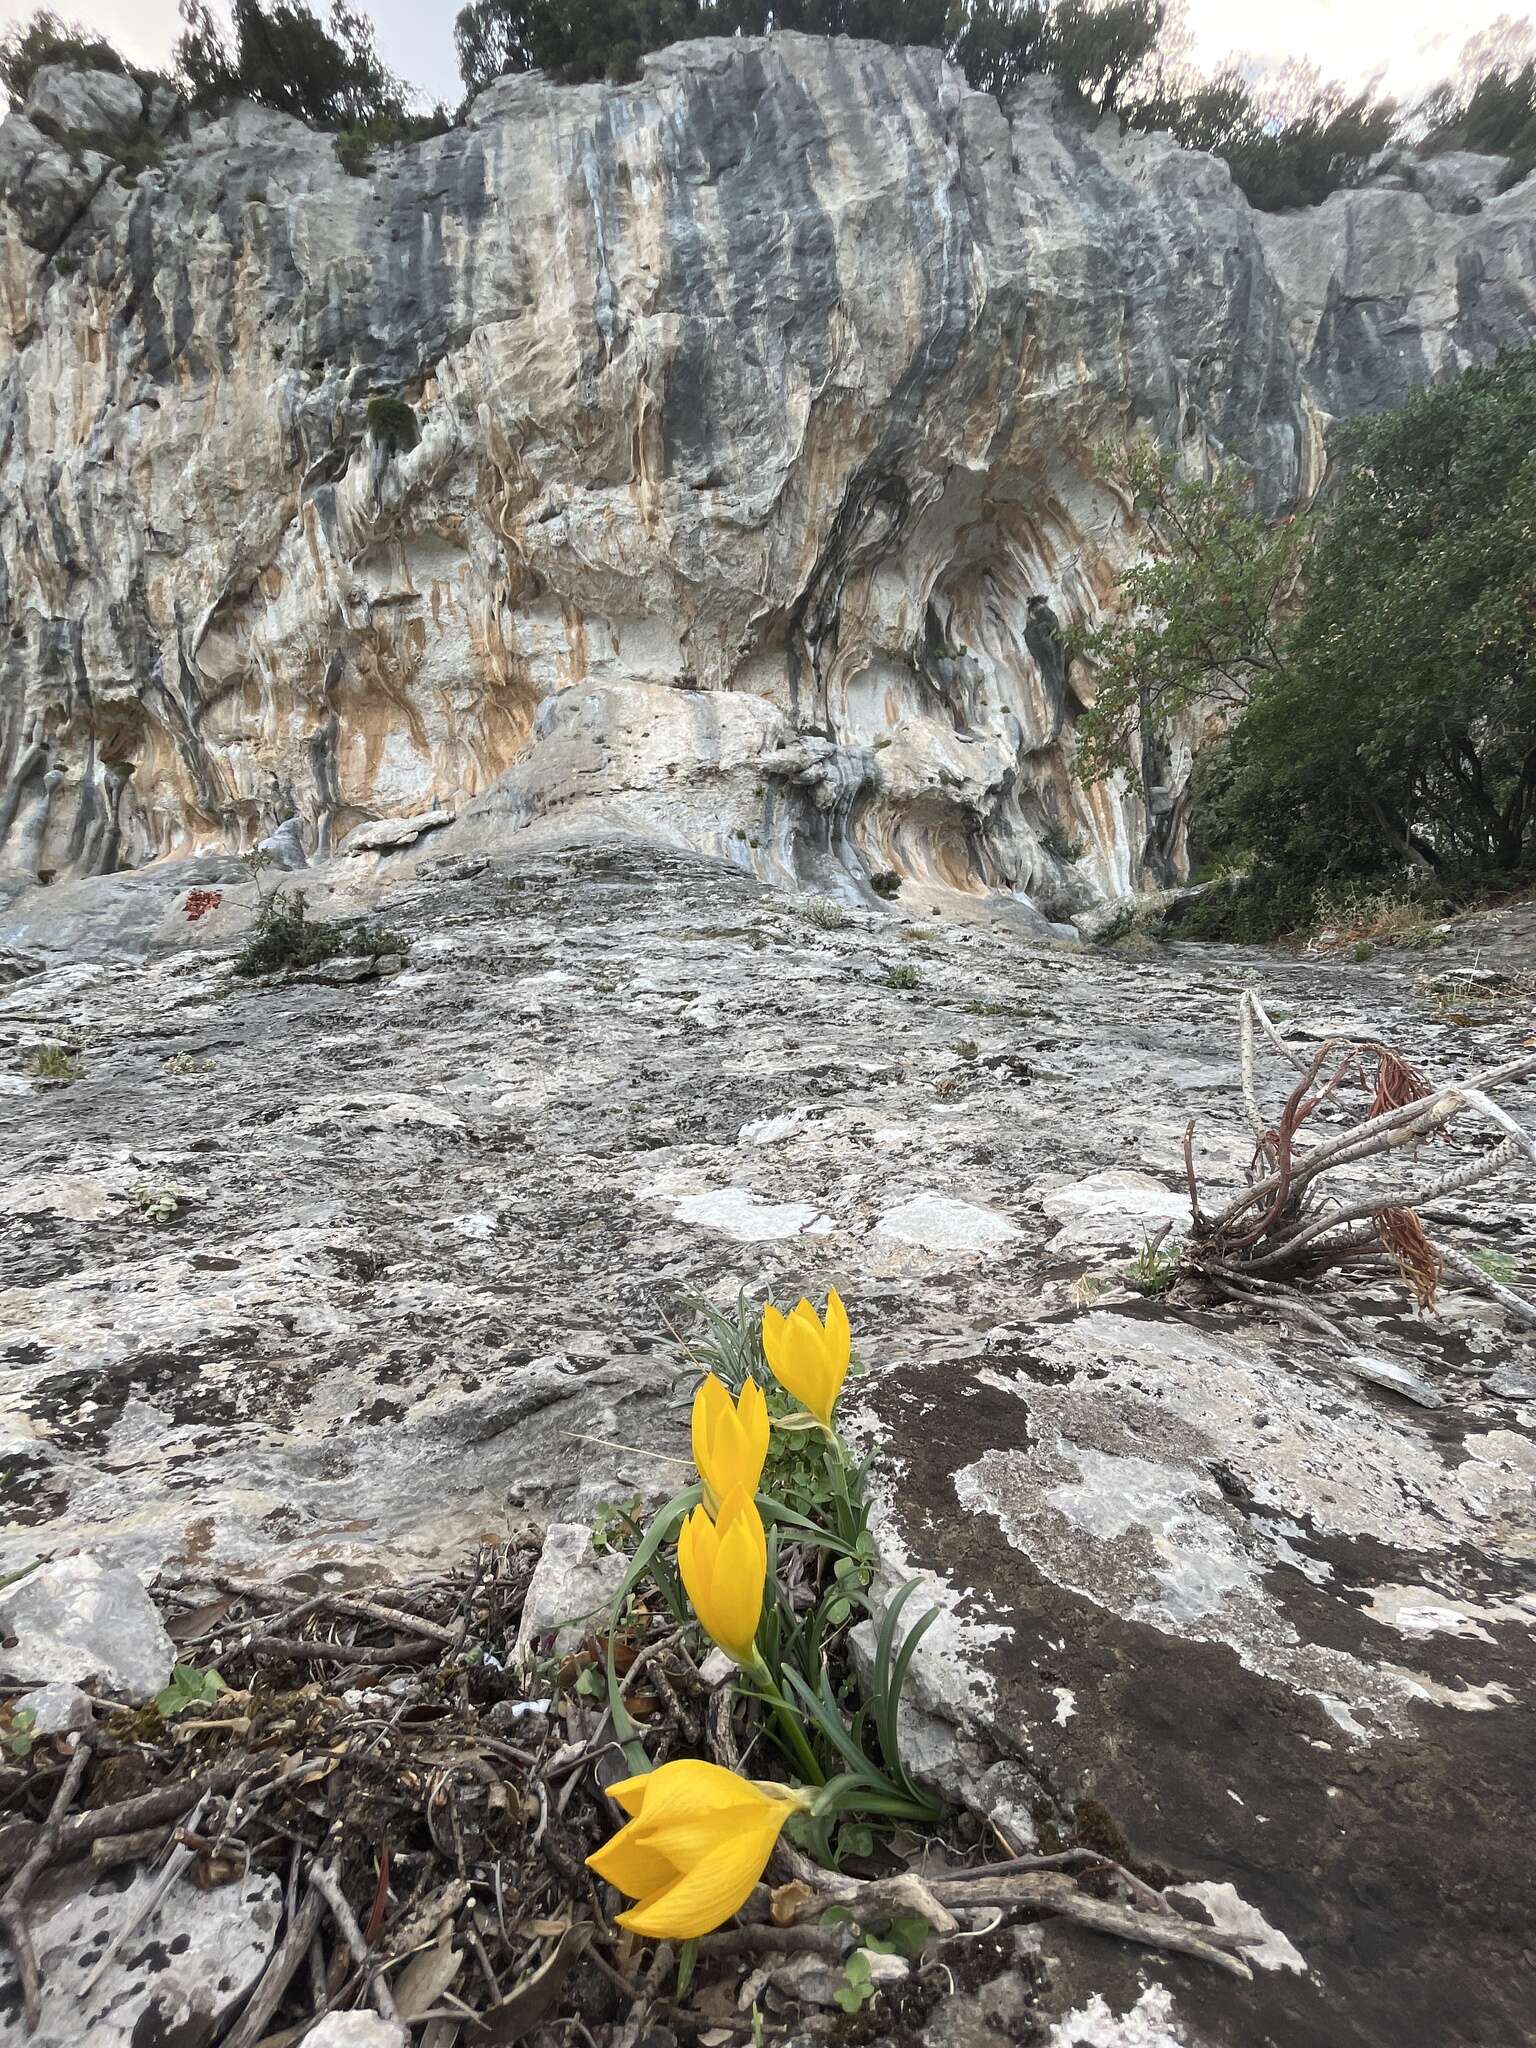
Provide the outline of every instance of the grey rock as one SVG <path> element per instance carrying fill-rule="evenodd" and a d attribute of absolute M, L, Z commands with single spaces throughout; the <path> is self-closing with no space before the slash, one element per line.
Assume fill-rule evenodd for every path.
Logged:
<path fill-rule="evenodd" d="M 1510 1369 L 1494 1373 L 1488 1383 L 1491 1392 L 1505 1399 L 1520 1401 L 1536 1401 L 1536 1371 L 1523 1371 Z"/>
<path fill-rule="evenodd" d="M 36 1735 L 51 1735 L 83 1729 L 92 1725 L 95 1711 L 92 1700 L 75 1685 L 56 1682 L 45 1685 L 14 1700 L 12 1709 L 32 1715 L 31 1730 Z"/>
<path fill-rule="evenodd" d="M 14 1646 L 0 1649 L 0 1671 L 13 1678 L 65 1684 L 95 1679 L 104 1692 L 138 1704 L 161 1690 L 169 1679 L 175 1651 L 139 1578 L 130 1569 L 108 1565 L 85 1553 L 53 1559 L 0 1592 L 0 1625 Z"/>
<path fill-rule="evenodd" d="M 514 1649 L 514 1658 L 521 1663 L 545 1647 L 543 1639 L 553 1635 L 554 1654 L 563 1654 L 580 1642 L 590 1626 L 604 1615 L 627 1571 L 627 1559 L 613 1551 L 596 1552 L 590 1523 L 555 1523 L 546 1531 L 543 1548 L 528 1589 Z"/>
<path fill-rule="evenodd" d="M 409 2035 L 404 2023 L 386 2020 L 371 2012 L 330 2013 L 303 2036 L 303 2048 L 408 2048 Z"/>
<path fill-rule="evenodd" d="M 256 851 L 265 857 L 270 865 L 283 871 L 295 871 L 306 868 L 308 864 L 301 821 L 292 816 L 258 841 Z"/>
<path fill-rule="evenodd" d="M 1308 1967 L 1256 1970 L 1252 1984 L 1154 1963 L 1175 2004 L 1161 2031 L 1205 2048 L 1398 2037 L 1457 2048 L 1524 2037 L 1527 1918 L 1485 1904 L 1524 1898 L 1531 1826 L 1529 1594 L 1536 1411 L 1484 1389 L 1530 1364 L 1528 1341 L 1497 1309 L 1453 1326 L 1417 1316 L 1396 1282 L 1337 1277 L 1317 1295 L 1362 1350 L 1415 1374 L 1443 1398 L 1432 1412 L 1341 1372 L 1331 1349 L 1263 1313 L 1085 1293 L 1038 1200 L 1115 1173 L 1178 1196 L 1187 1119 L 1208 1206 L 1240 1187 L 1252 1151 L 1236 1058 L 1235 993 L 1254 984 L 1298 1047 L 1351 1028 L 1384 1038 L 1433 1082 L 1463 1073 L 1464 1043 L 1417 994 L 1420 955 L 1372 964 L 1173 946 L 1136 960 L 1024 942 L 999 919 L 932 920 L 923 889 L 823 933 L 741 867 L 641 834 L 564 828 L 551 816 L 470 862 L 318 860 L 305 882 L 315 916 L 374 915 L 413 940 L 408 968 L 375 989 L 234 983 L 214 959 L 150 948 L 136 963 L 58 965 L 0 991 L 0 1030 L 86 1044 L 88 1079 L 51 1093 L 1 1071 L 10 1170 L 0 1177 L 0 1355 L 14 1357 L 0 1427 L 8 1489 L 0 1572 L 79 1545 L 150 1570 L 190 1552 L 212 1570 L 410 1580 L 527 1518 L 569 1524 L 575 1562 L 601 1507 L 663 1499 L 687 1481 L 695 1360 L 673 1349 L 660 1312 L 696 1293 L 717 1304 L 843 1291 L 861 1359 L 838 1411 L 849 1438 L 872 1455 L 880 1559 L 941 1615 L 917 1656 L 903 1728 L 911 1758 L 1020 1845 L 1065 1835 L 1091 1793 L 1145 1862 L 1239 1894 L 1230 1916 L 1260 1914 Z M 1152 2022 L 1145 1953 L 1052 1923 L 1032 2017 L 1041 2030 Z M 1513 1164 L 1426 1228 L 1449 1246 L 1496 1242 L 1527 1273 L 1536 1263 L 1530 1174 Z M 1013 1226 L 984 1257 L 903 1242 L 875 1226 L 921 1191 Z M 153 869 L 73 883 L 75 928 L 93 945 L 92 891 L 150 931 L 177 901 Z M 738 1237 L 676 1204 L 725 1189 L 815 1218 L 791 1234 Z M 919 1000 L 860 969 L 907 913 L 929 924 Z M 128 1192 L 147 1179 L 189 1191 L 191 1226 L 146 1227 Z M 1414 1172 L 1445 1177 L 1482 1146 L 1453 1129 Z M 604 1605 L 605 1587 L 551 1602 L 548 1632 Z M 182 1047 L 215 1061 L 194 1083 L 167 1081 L 164 1055 Z M 1382 1965 L 1360 1971 L 1361 1900 L 1373 1899 Z M 1291 1080 L 1278 1058 L 1259 1077 L 1270 1115 Z M 1504 918 L 1508 967 L 1531 931 Z"/>
<path fill-rule="evenodd" d="M 275 1874 L 252 1872 L 236 1883 L 205 1892 L 184 1883 L 172 1887 L 125 1942 L 89 1991 L 79 1987 L 132 1918 L 158 1876 L 145 1870 L 125 1890 L 109 1880 L 51 1901 L 35 1892 L 28 1913 L 44 1987 L 41 2023 L 34 2034 L 26 2031 L 9 1945 L 0 1954 L 0 2044 L 8 2048 L 142 2048 L 146 2042 L 174 2042 L 204 2048 L 219 2037 L 220 2024 L 252 1986 L 273 1947 L 282 1912 L 281 1884 Z"/>
<path fill-rule="evenodd" d="M 28 92 L 24 111 L 29 119 L 43 118 L 66 130 L 90 130 L 122 140 L 132 135 L 143 123 L 145 108 L 144 93 L 134 80 L 118 73 L 61 66 L 44 66 L 36 72 Z"/>
<path fill-rule="evenodd" d="M 354 855 L 369 852 L 381 852 L 412 844 L 425 834 L 453 822 L 456 813 L 452 809 L 437 808 L 408 818 L 383 819 L 357 827 L 342 843 L 341 852 Z"/>

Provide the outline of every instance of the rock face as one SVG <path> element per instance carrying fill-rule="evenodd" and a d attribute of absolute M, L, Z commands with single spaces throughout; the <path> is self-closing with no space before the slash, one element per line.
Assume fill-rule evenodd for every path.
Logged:
<path fill-rule="evenodd" d="M 244 925 L 247 880 L 149 965 L 56 964 L 0 989 L 0 1133 L 16 1166 L 0 1183 L 0 1408 L 8 1501 L 0 1574 L 83 1545 L 148 1577 L 165 1559 L 295 1579 L 322 1566 L 356 1581 L 445 1562 L 530 1516 L 562 1524 L 530 1626 L 539 1637 L 598 1602 L 593 1520 L 681 1484 L 697 1365 L 665 1332 L 694 1333 L 688 1299 L 845 1294 L 864 1367 L 844 1392 L 846 1428 L 877 1456 L 879 1556 L 945 1610 L 917 1659 L 913 1756 L 1018 1840 L 1074 1802 L 1189 1904 L 1251 1943 L 1252 1983 L 1048 1927 L 1052 1987 L 996 2037 L 1197 2048 L 1483 2048 L 1527 2035 L 1532 1802 L 1533 1343 L 1453 1280 L 1432 1320 L 1379 1280 L 1328 1292 L 1364 1349 L 1434 1387 L 1434 1410 L 1339 1370 L 1326 1344 L 1275 1319 L 1146 1299 L 1125 1283 L 1140 1236 L 1182 1215 L 1185 1123 L 1209 1197 L 1238 1186 L 1250 1151 L 1232 1023 L 1236 994 L 1254 982 L 1303 1056 L 1334 1031 L 1382 1034 L 1434 1082 L 1515 1056 L 1530 1026 L 1513 1004 L 1460 1023 L 1418 990 L 1419 956 L 1358 966 L 1171 946 L 1144 960 L 1043 946 L 881 905 L 825 930 L 730 866 L 632 839 L 526 835 L 499 857 L 456 851 L 459 820 L 379 867 L 340 855 L 310 873 L 316 915 L 373 905 L 412 945 L 403 973 L 356 987 L 233 983 L 210 948 Z M 1513 1168 L 1434 1207 L 1440 1241 L 1503 1253 L 1528 1293 L 1536 1277 L 1532 1182 Z M 154 868 L 85 884 L 149 920 L 180 896 Z M 60 1089 L 25 1076 L 40 1041 L 80 1045 L 81 1078 Z M 1496 954 L 1531 918 L 1502 912 L 1467 950 Z M 1435 1166 L 1449 1177 L 1480 1142 L 1455 1127 Z M 169 1185 L 181 1199 L 158 1223 L 143 1194 Z M 1530 1128 L 1536 1088 L 1501 1098 Z"/>
<path fill-rule="evenodd" d="M 0 618 L 0 882 L 91 873 L 165 856 L 244 851 L 293 813 L 311 857 L 373 820 L 479 807 L 504 827 L 594 817 L 724 855 L 741 868 L 848 892 L 885 870 L 953 891 L 1009 891 L 1055 919 L 1179 868 L 1186 749 L 1177 745 L 1152 807 L 1072 781 L 1072 723 L 1093 685 L 1061 634 L 1096 617 L 1139 534 L 1093 466 L 1094 443 L 1137 427 L 1251 461 L 1274 507 L 1317 479 L 1327 417 L 1376 405 L 1535 333 L 1532 187 L 1494 197 L 1476 166 L 1384 165 L 1377 185 L 1293 218 L 1254 216 L 1217 160 L 1076 116 L 1035 80 L 1003 110 L 929 52 L 785 35 L 681 46 L 648 60 L 639 85 L 558 89 L 535 75 L 496 83 L 453 132 L 344 172 L 329 138 L 246 104 L 215 120 L 131 104 L 130 82 L 42 74 L 34 106 L 0 128 Z M 102 138 L 137 118 L 162 139 L 159 165 L 117 172 Z"/>

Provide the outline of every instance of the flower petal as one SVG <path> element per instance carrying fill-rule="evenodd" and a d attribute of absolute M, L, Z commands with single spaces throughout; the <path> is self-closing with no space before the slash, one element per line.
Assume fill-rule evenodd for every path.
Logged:
<path fill-rule="evenodd" d="M 832 1288 L 828 1290 L 825 1326 L 829 1362 L 845 1371 L 851 1356 L 851 1330 L 846 1309 L 836 1289 Z"/>
<path fill-rule="evenodd" d="M 715 1846 L 674 1884 L 617 1916 L 618 1924 L 646 1939 L 686 1940 L 713 1931 L 742 1907 L 764 1870 L 783 1823 L 792 1809 L 787 1803 L 776 1809 L 765 1808 L 753 1815 L 731 1813 L 729 1829 L 718 1836 Z"/>
<path fill-rule="evenodd" d="M 586 1860 L 587 1865 L 600 1879 L 633 1898 L 643 1899 L 673 1884 L 686 1866 L 677 1864 L 642 1836 L 644 1821 L 635 1821 L 628 1824 Z"/>
<path fill-rule="evenodd" d="M 788 1318 L 782 1318 L 770 1349 L 765 1309 L 764 1345 L 773 1372 L 785 1390 L 822 1421 L 829 1423 L 832 1391 L 825 1355 L 825 1337 L 821 1326 L 809 1304 L 802 1304 Z"/>

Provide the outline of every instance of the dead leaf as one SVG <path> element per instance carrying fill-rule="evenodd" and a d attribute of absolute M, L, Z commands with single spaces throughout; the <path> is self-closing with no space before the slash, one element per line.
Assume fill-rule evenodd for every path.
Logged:
<path fill-rule="evenodd" d="M 166 1633 L 173 1642 L 180 1643 L 203 1634 L 223 1620 L 234 1604 L 231 1598 L 223 1598 L 192 1609 L 165 1624 Z"/>
<path fill-rule="evenodd" d="M 566 1980 L 591 1939 L 593 1928 L 591 1922 L 579 1922 L 566 1929 L 552 1955 L 504 1999 L 482 2016 L 482 2029 L 476 2036 L 477 2048 L 510 2048 L 551 2015 Z"/>
<path fill-rule="evenodd" d="M 797 1910 L 816 1895 L 812 1887 L 799 1879 L 774 1887 L 771 1894 L 771 1916 L 774 1926 L 787 1927 L 794 1923 Z"/>
<path fill-rule="evenodd" d="M 432 2008 L 457 1977 L 462 1961 L 462 1953 L 453 1947 L 446 1932 L 434 1945 L 418 1954 L 401 1974 L 394 1987 L 394 1995 L 402 2019 L 409 2021 Z"/>

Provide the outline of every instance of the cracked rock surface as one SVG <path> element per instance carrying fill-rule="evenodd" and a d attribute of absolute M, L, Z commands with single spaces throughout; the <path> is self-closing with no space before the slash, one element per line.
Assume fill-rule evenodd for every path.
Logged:
<path fill-rule="evenodd" d="M 622 835 L 525 838 L 493 855 L 462 820 L 395 854 L 322 863 L 308 877 L 316 915 L 371 908 L 412 943 L 403 972 L 368 984 L 233 983 L 226 963 L 253 910 L 248 881 L 190 925 L 179 873 L 86 882 L 58 914 L 90 953 L 0 987 L 1 1352 L 8 1515 L 0 1571 L 77 1547 L 145 1577 L 171 1558 L 284 1575 L 325 1563 L 361 1582 L 387 1561 L 438 1563 L 517 1518 L 587 1522 L 603 1503 L 673 1491 L 695 1373 L 664 1332 L 688 1326 L 685 1296 L 844 1291 L 865 1366 L 846 1396 L 851 1434 L 878 1452 L 880 1553 L 894 1575 L 923 1571 L 944 1611 L 916 1664 L 914 1740 L 1018 1837 L 1066 1803 L 1098 1800 L 1106 1833 L 1251 1945 L 1252 1985 L 1050 1926 L 1046 2015 L 1065 2043 L 1113 2038 L 1111 2021 L 1181 2048 L 1516 2041 L 1528 2016 L 1536 1444 L 1533 1347 L 1484 1299 L 1453 1285 L 1427 1320 L 1386 1284 L 1353 1282 L 1331 1300 L 1368 1351 L 1435 1389 L 1433 1410 L 1339 1372 L 1322 1343 L 1275 1320 L 1142 1298 L 1123 1279 L 1145 1228 L 1179 1212 L 1185 1120 L 1209 1189 L 1236 1188 L 1249 1150 L 1235 1063 L 1234 999 L 1252 982 L 1298 1047 L 1341 1029 L 1385 1036 L 1433 1080 L 1494 1064 L 1530 1030 L 1518 1007 L 1455 1013 L 1420 988 L 1421 960 L 1380 955 L 1368 966 L 1172 946 L 1143 956 L 1028 944 L 1006 926 L 933 922 L 921 890 L 827 930 L 730 865 Z M 1503 1251 L 1528 1285 L 1536 1268 L 1532 1188 L 1513 1173 L 1462 1194 L 1433 1227 L 1449 1242 Z M 39 1044 L 73 1044 L 82 1078 L 49 1084 L 24 1071 Z M 1474 943 L 1514 962 L 1530 935 L 1514 914 Z M 142 958 L 125 959 L 119 937 L 136 918 Z M 1529 1125 L 1529 1084 L 1507 1103 Z"/>

